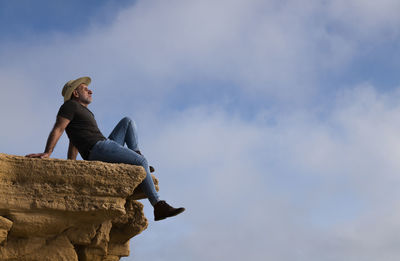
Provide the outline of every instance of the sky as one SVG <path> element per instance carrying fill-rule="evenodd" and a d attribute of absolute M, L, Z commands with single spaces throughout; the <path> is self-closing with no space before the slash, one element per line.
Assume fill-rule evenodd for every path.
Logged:
<path fill-rule="evenodd" d="M 141 150 L 155 168 L 160 184 L 160 196 L 173 205 L 187 208 L 182 215 L 160 222 L 154 222 L 151 205 L 146 200 L 142 201 L 150 227 L 131 240 L 131 255 L 120 260 L 196 260 L 359 261 L 397 261 L 400 256 L 400 189 L 400 75 L 400 2 L 393 0 L 245 0 L 169 0 L 28 1 L 12 1 L 0 0 L 0 110 L 1 126 L 0 153 L 19 155 L 42 151 L 62 101 L 61 88 L 69 80 L 84 76 L 92 77 L 93 102 L 90 106 L 104 135 L 108 136 L 121 117 L 130 116 L 138 126 Z M 66 158 L 68 139 L 64 133 L 52 155 L 56 158 Z"/>

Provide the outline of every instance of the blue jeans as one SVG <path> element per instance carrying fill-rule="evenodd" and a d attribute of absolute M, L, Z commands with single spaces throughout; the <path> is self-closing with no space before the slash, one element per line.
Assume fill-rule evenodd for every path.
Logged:
<path fill-rule="evenodd" d="M 138 137 L 135 123 L 129 117 L 125 117 L 118 123 L 110 135 L 107 140 L 99 141 L 92 147 L 89 157 L 89 160 L 95 160 L 112 163 L 123 163 L 142 166 L 145 170 L 147 175 L 143 182 L 139 185 L 153 206 L 159 201 L 159 197 L 154 185 L 150 172 L 148 163 L 145 157 L 137 153 L 139 151 L 138 144 Z M 125 143 L 128 147 L 123 147 Z"/>

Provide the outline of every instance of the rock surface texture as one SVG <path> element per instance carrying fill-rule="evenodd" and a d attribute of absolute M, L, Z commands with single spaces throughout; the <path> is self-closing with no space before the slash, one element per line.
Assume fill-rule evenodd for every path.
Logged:
<path fill-rule="evenodd" d="M 142 191 L 136 188 L 145 177 L 146 173 L 142 167 L 123 164 L 114 164 L 90 161 L 78 161 L 54 159 L 34 159 L 18 156 L 0 154 L 0 260 L 43 261 L 55 261 L 59 260 L 72 261 L 113 261 L 129 255 L 129 240 L 146 229 L 148 224 L 143 212 L 143 205 L 135 200 L 145 197 Z M 157 180 L 153 178 L 158 190 Z"/>

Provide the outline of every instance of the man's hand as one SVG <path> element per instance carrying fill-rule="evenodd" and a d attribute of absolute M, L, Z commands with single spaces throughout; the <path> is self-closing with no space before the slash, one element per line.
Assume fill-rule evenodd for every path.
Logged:
<path fill-rule="evenodd" d="M 34 153 L 26 155 L 26 157 L 33 158 L 49 158 L 50 156 L 50 154 L 48 153 Z"/>

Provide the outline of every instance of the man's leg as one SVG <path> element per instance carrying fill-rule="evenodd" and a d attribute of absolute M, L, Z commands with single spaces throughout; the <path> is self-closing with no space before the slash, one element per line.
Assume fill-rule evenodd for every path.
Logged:
<path fill-rule="evenodd" d="M 145 157 L 130 149 L 123 146 L 112 140 L 105 140 L 97 143 L 92 149 L 88 160 L 97 160 L 105 162 L 114 163 L 123 163 L 141 166 L 145 169 L 146 173 L 146 177 L 140 185 L 150 202 L 154 206 L 159 200 L 159 196 L 155 188 L 150 172 L 149 168 L 148 163 Z"/>
<path fill-rule="evenodd" d="M 162 220 L 166 218 L 171 217 L 177 215 L 181 213 L 186 209 L 182 208 L 174 208 L 168 204 L 164 201 L 159 199 L 158 193 L 156 191 L 150 174 L 149 167 L 147 161 L 143 156 L 128 148 L 126 148 L 116 142 L 112 140 L 108 139 L 109 140 L 100 141 L 95 144 L 90 153 L 89 160 L 96 160 L 113 163 L 124 163 L 143 166 L 146 171 L 146 178 L 140 185 L 154 208 L 154 217 L 155 221 Z"/>
<path fill-rule="evenodd" d="M 137 152 L 139 151 L 137 130 L 135 122 L 128 117 L 124 117 L 116 126 L 109 136 L 108 138 L 115 141 L 121 145 L 122 145 L 123 147 L 126 142 L 128 148 Z"/>
<path fill-rule="evenodd" d="M 108 138 L 115 141 L 123 147 L 126 143 L 128 148 L 132 150 L 141 155 L 142 155 L 139 148 L 138 143 L 138 134 L 136 126 L 136 124 L 133 120 L 128 117 L 124 117 L 115 127 L 111 133 Z M 153 166 L 149 166 L 150 171 L 151 173 L 155 171 Z M 148 182 L 146 179 L 145 183 Z"/>

